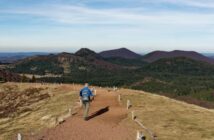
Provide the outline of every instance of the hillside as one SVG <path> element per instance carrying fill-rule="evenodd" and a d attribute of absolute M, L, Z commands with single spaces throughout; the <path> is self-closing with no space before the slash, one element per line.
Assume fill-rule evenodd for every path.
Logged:
<path fill-rule="evenodd" d="M 214 60 L 199 53 L 192 51 L 184 51 L 177 50 L 169 52 L 163 51 L 155 51 L 148 54 L 143 57 L 143 60 L 147 62 L 153 62 L 158 60 L 162 58 L 171 58 L 180 57 L 184 57 L 199 61 L 206 62 L 212 64 L 214 64 Z"/>
<path fill-rule="evenodd" d="M 168 58 L 159 60 L 144 66 L 140 69 L 136 70 L 135 75 L 132 75 L 132 78 L 138 79 L 137 81 L 132 83 L 129 87 L 135 89 L 142 90 L 150 92 L 154 92 L 163 95 L 180 100 L 206 107 L 210 108 L 214 107 L 213 100 L 214 102 L 213 89 L 214 75 L 213 70 L 214 72 L 214 66 L 207 63 L 199 62 L 191 59 L 180 57 L 182 58 Z"/>
<path fill-rule="evenodd" d="M 16 81 L 17 82 L 21 81 L 21 76 L 19 74 L 13 73 L 9 71 L 0 69 L 0 81 Z"/>
<path fill-rule="evenodd" d="M 105 58 L 115 58 L 120 57 L 118 58 L 132 59 L 136 59 L 142 56 L 125 48 L 119 48 L 121 49 L 110 50 L 101 52 L 98 54 Z"/>
<path fill-rule="evenodd" d="M 209 108 L 214 108 L 214 98 L 213 94 L 214 86 L 214 66 L 209 63 L 185 57 L 181 57 L 163 58 L 150 63 L 143 61 L 141 57 L 137 59 L 115 58 L 103 58 L 95 52 L 86 48 L 82 48 L 74 54 L 64 52 L 57 54 L 52 54 L 45 56 L 37 56 L 26 58 L 14 64 L 11 64 L 8 70 L 22 75 L 24 74 L 30 78 L 34 75 L 37 77 L 35 81 L 39 82 L 62 83 L 82 83 L 89 82 L 92 84 L 99 86 L 118 86 L 153 92 L 190 103 L 192 103 Z"/>
<path fill-rule="evenodd" d="M 205 63 L 201 61 L 199 61 L 185 57 L 177 57 L 173 58 L 163 58 L 142 67 L 143 71 L 153 72 L 166 73 L 178 74 L 189 75 L 212 75 L 214 71 L 214 66 L 207 63 Z"/>
<path fill-rule="evenodd" d="M 123 64 L 113 63 L 110 61 L 103 58 L 98 54 L 91 50 L 84 48 L 78 51 L 74 54 L 63 52 L 64 53 L 45 55 L 47 56 L 39 56 L 29 57 L 8 66 L 8 70 L 17 73 L 22 74 L 26 74 L 37 75 L 37 80 L 40 81 L 52 82 L 74 83 L 72 82 L 78 83 L 82 83 L 87 82 L 90 78 L 90 82 L 97 85 L 109 86 L 110 82 L 113 85 L 121 85 L 125 84 L 126 80 L 125 80 L 127 76 L 124 77 L 125 73 L 135 67 L 128 67 Z M 124 64 L 128 61 L 124 60 Z M 130 63 L 132 62 L 127 62 Z"/>
<path fill-rule="evenodd" d="M 80 49 L 80 50 L 75 53 L 75 54 L 68 53 L 62 52 L 64 53 L 45 55 L 47 56 L 35 56 L 26 58 L 10 66 L 12 71 L 15 72 L 19 73 L 36 74 L 40 75 L 53 74 L 69 75 L 73 75 L 73 72 L 81 72 L 88 71 L 89 73 L 94 70 L 100 69 L 107 70 L 112 70 L 119 69 L 120 67 L 114 64 L 112 64 L 106 61 L 101 58 L 94 52 L 88 49 Z"/>
<path fill-rule="evenodd" d="M 15 139 L 17 133 L 21 133 L 23 139 L 37 140 L 40 139 L 59 139 L 68 140 L 72 139 L 79 140 L 85 139 L 94 140 L 123 140 L 125 139 L 130 140 L 135 139 L 137 130 L 141 130 L 147 138 L 147 140 L 151 140 L 149 133 L 136 124 L 131 118 L 131 112 L 134 111 L 139 121 L 148 129 L 154 133 L 158 139 L 180 140 L 182 139 L 187 140 L 212 140 L 214 137 L 214 123 L 213 119 L 214 111 L 168 98 L 150 93 L 141 91 L 125 89 L 121 89 L 114 91 L 110 88 L 97 88 L 97 95 L 91 105 L 90 114 L 90 119 L 86 122 L 82 120 L 82 110 L 77 102 L 78 96 L 78 91 L 81 89 L 82 85 L 65 84 L 50 84 L 46 85 L 36 84 L 29 84 L 7 83 L 0 86 L 3 90 L 0 92 L 16 91 L 18 96 L 14 97 L 16 101 L 10 103 L 11 105 L 20 102 L 19 106 L 15 107 L 8 115 L 0 117 L 0 139 L 5 140 L 13 138 Z M 61 116 L 68 111 L 68 108 L 72 108 L 73 115 L 65 119 L 65 121 L 56 125 L 54 117 Z M 126 108 L 126 101 L 131 100 L 132 107 L 128 110 Z M 1 111 L 6 108 L 6 104 L 1 104 Z M 7 103 L 7 98 L 2 98 L 2 103 Z M 118 101 L 118 95 L 121 94 L 121 102 Z M 29 95 L 29 90 L 31 90 L 33 94 Z"/>
<path fill-rule="evenodd" d="M 132 104 L 132 110 L 134 110 L 137 117 L 143 124 L 147 128 L 157 135 L 157 139 L 164 140 L 214 140 L 214 122 L 213 120 L 214 110 L 210 110 L 193 105 L 171 99 L 166 97 L 153 94 L 147 92 L 128 90 L 122 90 L 119 92 L 123 95 L 122 98 L 123 102 L 125 105 L 128 98 Z M 135 125 L 131 125 L 131 128 L 139 129 L 139 126 Z M 144 131 L 144 134 L 146 134 L 148 139 L 150 140 L 150 137 L 148 136 L 148 132 Z M 130 115 L 131 118 L 131 112 Z M 131 123 L 131 121 L 128 122 Z"/>
<path fill-rule="evenodd" d="M 135 58 L 131 59 L 117 57 L 113 57 L 111 58 L 105 58 L 105 60 L 111 63 L 122 66 L 132 69 L 134 68 L 138 68 L 143 66 L 147 64 L 148 63 L 139 58 L 133 59 Z"/>
<path fill-rule="evenodd" d="M 50 84 L 46 84 L 40 85 L 42 84 L 18 83 L 5 83 L 0 85 L 0 101 L 1 99 L 0 106 L 0 140 L 10 140 L 16 137 L 18 133 L 32 133 L 30 134 L 36 133 L 41 130 L 45 128 L 49 128 L 54 126 L 55 118 L 61 115 L 67 111 L 71 106 L 73 112 L 78 98 L 76 90 L 79 86 L 78 85 L 72 86 Z"/>

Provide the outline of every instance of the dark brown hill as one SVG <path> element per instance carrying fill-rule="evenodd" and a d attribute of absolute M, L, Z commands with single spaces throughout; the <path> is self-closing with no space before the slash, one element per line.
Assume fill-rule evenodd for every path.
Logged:
<path fill-rule="evenodd" d="M 95 52 L 85 48 L 78 50 L 75 54 L 74 54 L 63 52 L 64 53 L 45 55 L 47 56 L 37 56 L 29 57 L 19 61 L 16 63 L 12 64 L 11 69 L 12 67 L 13 72 L 20 73 L 39 74 L 39 75 L 54 74 L 70 74 L 75 71 L 89 71 L 97 69 L 113 70 L 122 68 L 121 67 L 121 66 L 115 64 L 109 63 L 110 62 L 104 60 L 97 54 Z"/>
<path fill-rule="evenodd" d="M 99 53 L 102 57 L 107 58 L 116 58 L 116 57 L 128 59 L 135 59 L 140 57 L 142 56 L 138 54 L 129 50 L 126 48 L 122 48 L 118 49 L 105 51 Z"/>
<path fill-rule="evenodd" d="M 214 64 L 214 60 L 199 53 L 192 51 L 184 51 L 177 50 L 169 52 L 163 51 L 155 51 L 148 54 L 143 57 L 143 60 L 147 62 L 153 62 L 163 58 L 167 58 L 184 57 L 189 58 L 195 60 L 209 63 Z"/>

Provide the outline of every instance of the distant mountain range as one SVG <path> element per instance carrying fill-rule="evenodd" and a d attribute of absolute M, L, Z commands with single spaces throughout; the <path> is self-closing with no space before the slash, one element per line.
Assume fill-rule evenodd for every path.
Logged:
<path fill-rule="evenodd" d="M 41 55 L 41 53 L 37 53 L 40 55 L 27 54 L 24 59 L 13 61 L 15 62 L 9 65 L 9 70 L 15 73 L 21 73 L 43 75 L 61 75 L 74 77 L 78 78 L 78 75 L 82 74 L 83 75 L 97 75 L 94 73 L 100 73 L 101 70 L 103 74 L 104 73 L 109 73 L 109 72 L 113 73 L 118 71 L 135 70 L 144 67 L 144 72 L 151 68 L 151 71 L 158 70 L 164 71 L 170 69 L 170 65 L 167 63 L 172 63 L 171 60 L 173 60 L 173 69 L 180 65 L 183 67 L 182 61 L 188 65 L 193 63 L 196 69 L 202 63 L 214 64 L 214 60 L 199 53 L 191 51 L 179 51 L 177 50 L 169 52 L 161 51 L 155 51 L 143 56 L 133 52 L 125 48 L 122 48 L 114 50 L 105 51 L 100 53 L 96 53 L 96 52 L 87 48 L 83 48 L 74 53 L 75 54 L 65 52 L 57 54 Z M 186 59 L 173 59 L 175 58 L 188 58 Z M 34 56 L 27 57 L 27 55 L 32 55 Z M 162 66 L 161 65 L 167 66 L 167 68 Z M 189 61 L 189 59 L 195 61 Z M 147 67 L 145 70 L 145 65 Z M 178 63 L 178 65 L 175 64 Z"/>
<path fill-rule="evenodd" d="M 69 75 L 73 75 L 73 73 L 81 73 L 85 71 L 89 73 L 101 70 L 106 72 L 114 70 L 135 69 L 142 67 L 148 63 L 152 63 L 158 61 L 162 59 L 182 58 L 186 58 L 197 61 L 212 64 L 214 64 L 214 59 L 205 56 L 199 53 L 192 51 L 181 51 L 177 50 L 169 52 L 163 51 L 155 51 L 148 54 L 142 56 L 125 48 L 123 48 L 96 53 L 96 52 L 87 48 L 83 48 L 74 53 L 75 54 L 65 52 L 57 54 L 33 53 L 29 53 L 11 54 L 7 57 L 12 56 L 12 58 L 17 58 L 16 60 L 10 59 L 6 62 L 13 62 L 9 67 L 13 72 L 20 73 L 36 74 L 41 75 L 52 74 Z M 2 55 L 2 56 L 6 57 L 6 54 Z"/>
<path fill-rule="evenodd" d="M 33 55 L 17 61 L 17 60 L 8 65 L 1 65 L 4 70 L 0 71 L 0 79 L 5 79 L 8 81 L 16 81 L 24 78 L 24 74 L 31 74 L 27 76 L 37 75 L 38 76 L 36 80 L 46 82 L 81 83 L 88 82 L 95 85 L 102 86 L 122 86 L 135 89 L 139 89 L 151 92 L 153 92 L 169 96 L 175 98 L 179 96 L 192 98 L 200 100 L 214 101 L 213 90 L 214 92 L 214 66 L 213 59 L 196 52 L 190 51 L 180 51 L 176 50 L 171 52 L 157 51 L 142 56 L 129 50 L 124 48 L 97 53 L 94 51 L 87 48 L 83 48 L 74 53 L 70 53 L 64 52 L 56 54 L 38 55 Z M 23 77 L 19 77 L 20 74 Z"/>
<path fill-rule="evenodd" d="M 76 52 L 75 55 L 80 56 L 85 56 L 84 50 L 86 50 L 86 52 L 90 52 L 90 54 L 96 55 L 96 57 L 108 59 L 116 59 L 117 57 L 117 60 L 126 59 L 133 59 L 138 60 L 140 59 L 146 62 L 150 63 L 158 60 L 164 58 L 184 57 L 200 61 L 207 62 L 213 64 L 214 62 L 214 54 L 210 53 L 202 54 L 192 51 L 187 51 L 177 50 L 168 52 L 166 51 L 156 51 L 143 55 L 138 54 L 126 48 L 122 48 L 111 50 L 104 51 L 99 53 L 97 53 L 86 48 L 81 49 L 81 54 L 78 53 L 80 52 Z M 49 54 L 51 53 L 37 52 L 28 52 L 24 53 L 20 52 L 21 53 L 0 53 L 0 64 L 3 63 L 14 63 L 19 60 L 21 60 L 25 58 L 33 56 L 42 55 L 44 56 Z"/>

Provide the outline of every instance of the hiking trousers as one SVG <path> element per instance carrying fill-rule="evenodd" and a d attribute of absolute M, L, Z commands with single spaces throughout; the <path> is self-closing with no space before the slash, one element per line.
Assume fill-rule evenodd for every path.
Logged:
<path fill-rule="evenodd" d="M 89 111 L 90 103 L 88 100 L 87 102 L 85 101 L 81 102 L 83 103 L 83 107 L 84 111 L 83 118 L 86 119 L 87 119 Z"/>

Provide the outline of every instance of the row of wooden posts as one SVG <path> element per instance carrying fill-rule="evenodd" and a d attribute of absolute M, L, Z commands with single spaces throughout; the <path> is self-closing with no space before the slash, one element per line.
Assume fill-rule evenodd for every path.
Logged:
<path fill-rule="evenodd" d="M 70 108 L 69 108 L 67 113 L 66 111 L 66 113 L 61 115 L 61 116 L 54 118 L 54 120 L 53 125 L 56 126 L 62 123 L 68 118 L 74 114 L 76 113 L 72 113 L 72 109 Z M 22 136 L 21 133 L 18 133 L 17 138 L 17 140 L 22 140 Z"/>
<path fill-rule="evenodd" d="M 131 112 L 131 117 L 133 121 L 134 121 L 145 130 L 146 130 L 146 133 L 147 131 L 150 136 L 151 136 L 152 140 L 157 140 L 157 138 L 155 134 L 149 129 L 145 127 L 142 123 L 137 117 L 134 110 L 132 111 Z M 139 131 L 137 131 L 136 140 L 146 140 L 146 138 L 142 131 L 137 130 Z M 132 106 L 131 101 L 129 100 L 127 100 L 126 107 L 128 111 Z M 121 100 L 121 96 L 119 93 L 118 98 L 119 103 Z"/>

